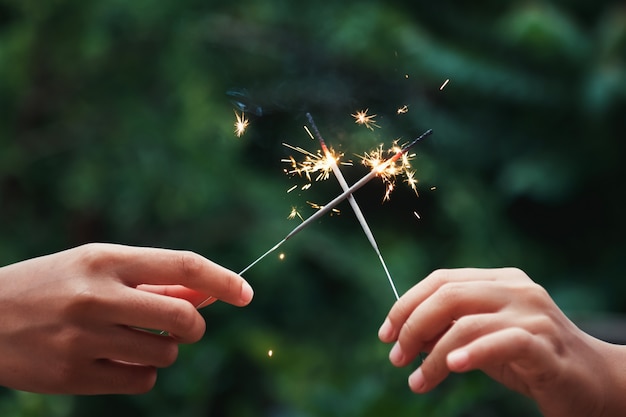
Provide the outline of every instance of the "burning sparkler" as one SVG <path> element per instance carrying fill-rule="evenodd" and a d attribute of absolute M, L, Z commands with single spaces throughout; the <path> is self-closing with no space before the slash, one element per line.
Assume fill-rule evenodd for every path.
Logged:
<path fill-rule="evenodd" d="M 323 181 L 328 179 L 332 170 L 332 165 L 338 163 L 342 165 L 352 165 L 352 162 L 342 162 L 343 153 L 337 153 L 333 150 L 329 148 L 328 153 L 323 154 L 318 150 L 316 154 L 300 147 L 293 146 L 283 142 L 283 146 L 305 155 L 305 160 L 299 163 L 292 157 L 280 160 L 281 162 L 290 164 L 291 169 L 284 171 L 290 175 L 304 176 L 308 180 L 309 184 L 303 186 L 303 189 L 310 187 L 310 183 L 314 181 Z M 292 191 L 295 187 L 291 187 L 288 192 Z M 312 138 L 311 133 L 307 131 Z M 315 176 L 314 180 L 311 176 Z"/>
<path fill-rule="evenodd" d="M 387 277 L 396 299 L 400 299 L 394 283 L 374 237 L 357 202 L 353 195 L 349 195 L 347 198 L 366 236 L 378 257 Z M 327 159 L 331 162 L 331 167 L 336 178 L 344 191 L 348 190 L 349 187 L 344 177 L 335 160 L 326 145 L 324 140 L 315 123 L 310 113 L 307 113 L 306 115 Z"/>
<path fill-rule="evenodd" d="M 398 175 L 403 175 L 407 178 L 405 180 L 417 195 L 417 181 L 414 177 L 415 173 L 412 169 L 410 161 L 415 155 L 404 152 L 401 157 L 391 163 L 387 164 L 383 167 L 380 163 L 385 160 L 386 154 L 394 155 L 404 149 L 394 141 L 392 148 L 386 151 L 383 149 L 382 145 L 370 152 L 365 154 L 361 157 L 363 164 L 370 167 L 373 170 L 378 171 L 381 178 L 386 186 L 386 192 L 383 201 L 389 200 L 391 194 L 395 187 L 395 180 Z"/>

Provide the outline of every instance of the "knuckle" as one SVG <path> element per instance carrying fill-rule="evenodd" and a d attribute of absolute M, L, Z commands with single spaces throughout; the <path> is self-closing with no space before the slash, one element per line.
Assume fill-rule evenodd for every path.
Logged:
<path fill-rule="evenodd" d="M 157 369 L 152 367 L 145 367 L 134 376 L 133 380 L 128 382 L 126 385 L 126 394 L 144 394 L 152 390 L 156 384 L 157 376 Z"/>
<path fill-rule="evenodd" d="M 100 272 L 115 262 L 115 252 L 110 245 L 101 243 L 89 243 L 76 248 L 80 255 L 78 259 L 82 266 L 90 272 Z"/>
<path fill-rule="evenodd" d="M 76 354 L 80 353 L 81 350 L 86 342 L 83 330 L 74 326 L 67 326 L 60 330 L 59 330 L 52 342 L 58 351 L 62 353 L 67 358 L 69 358 Z M 61 361 L 61 365 L 67 365 L 62 359 Z M 73 363 L 68 360 L 67 363 Z"/>
<path fill-rule="evenodd" d="M 544 288 L 538 284 L 531 282 L 523 287 L 520 292 L 523 298 L 528 301 L 531 305 L 543 309 L 547 306 L 553 304 L 552 299 L 545 288 Z"/>
<path fill-rule="evenodd" d="M 520 353 L 521 357 L 525 357 L 531 352 L 533 344 L 533 335 L 526 330 L 522 328 L 514 328 L 511 332 L 509 337 L 513 345 L 515 345 L 517 349 Z"/>
<path fill-rule="evenodd" d="M 434 295 L 436 297 L 439 299 L 440 305 L 447 305 L 455 302 L 462 293 L 461 285 L 453 282 L 447 282 L 440 286 Z"/>
<path fill-rule="evenodd" d="M 455 331 L 462 335 L 466 338 L 472 338 L 483 333 L 484 325 L 476 321 L 473 317 L 469 316 L 463 316 L 455 321 L 453 327 Z"/>
<path fill-rule="evenodd" d="M 180 302 L 174 303 L 169 314 L 172 333 L 178 337 L 186 341 L 194 342 L 200 339 L 204 333 L 204 327 L 198 326 L 198 316 L 199 314 L 193 306 L 187 302 L 182 300 L 171 300 Z"/>
<path fill-rule="evenodd" d="M 177 359 L 179 351 L 177 343 L 171 342 L 166 345 L 162 350 L 161 355 L 162 357 L 159 364 L 156 366 L 163 368 L 168 367 L 174 364 Z"/>
<path fill-rule="evenodd" d="M 399 334 L 398 341 L 400 344 L 405 346 L 417 340 L 418 335 L 416 331 L 415 332 L 415 327 L 411 320 L 406 320 L 402 325 Z"/>
<path fill-rule="evenodd" d="M 104 300 L 102 295 L 92 286 L 87 283 L 76 283 L 71 293 L 71 296 L 67 297 L 65 304 L 62 310 L 64 317 L 70 322 L 80 322 L 89 317 L 93 317 L 93 313 L 99 311 L 104 308 Z"/>
<path fill-rule="evenodd" d="M 185 278 L 194 278 L 198 276 L 201 272 L 203 268 L 204 260 L 201 256 L 193 252 L 189 251 L 181 251 L 180 255 L 178 259 L 180 269 Z"/>
<path fill-rule="evenodd" d="M 450 269 L 437 269 L 430 274 L 427 278 L 436 287 L 440 287 L 446 283 L 450 282 Z"/>
<path fill-rule="evenodd" d="M 532 281 L 524 271 L 519 268 L 515 267 L 507 267 L 502 269 L 504 275 L 514 280 L 524 282 Z"/>

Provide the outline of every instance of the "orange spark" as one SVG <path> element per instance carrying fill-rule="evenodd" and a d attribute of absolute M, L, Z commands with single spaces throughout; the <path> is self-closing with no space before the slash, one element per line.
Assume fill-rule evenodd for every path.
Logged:
<path fill-rule="evenodd" d="M 363 111 L 359 111 L 355 114 L 350 115 L 355 118 L 355 123 L 363 125 L 370 130 L 374 130 L 373 127 L 381 128 L 376 124 L 374 120 L 377 114 L 369 115 L 367 114 L 369 109 L 367 109 Z"/>
<path fill-rule="evenodd" d="M 417 193 L 415 174 L 411 167 L 410 161 L 415 154 L 402 154 L 402 157 L 391 163 L 387 164 L 383 163 L 387 160 L 387 155 L 393 155 L 398 153 L 402 148 L 395 140 L 390 149 L 384 150 L 381 144 L 375 149 L 365 154 L 361 158 L 363 164 L 369 167 L 379 175 L 386 187 L 386 189 L 383 201 L 389 200 L 392 192 L 395 188 L 395 180 L 397 176 L 402 175 L 406 177 L 405 182 Z"/>
<path fill-rule="evenodd" d="M 325 207 L 324 205 L 320 205 L 316 203 L 308 201 L 307 200 L 307 204 L 309 204 L 313 209 L 320 210 L 324 208 Z M 331 216 L 333 214 L 339 214 L 342 212 L 338 209 L 334 208 L 332 208 L 331 212 Z"/>
<path fill-rule="evenodd" d="M 403 105 L 403 106 L 397 109 L 397 114 L 404 114 L 408 112 L 408 105 Z"/>
<path fill-rule="evenodd" d="M 289 213 L 288 219 L 293 219 L 297 217 L 301 219 L 300 220 L 304 221 L 304 220 L 301 215 L 298 211 L 296 207 L 292 207 L 291 210 L 290 215 Z"/>

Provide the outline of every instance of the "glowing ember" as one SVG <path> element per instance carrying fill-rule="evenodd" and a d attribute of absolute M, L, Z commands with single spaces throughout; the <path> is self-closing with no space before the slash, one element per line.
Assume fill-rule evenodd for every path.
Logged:
<path fill-rule="evenodd" d="M 243 112 L 240 114 L 235 111 L 236 118 L 236 122 L 234 123 L 235 129 L 234 133 L 238 136 L 236 137 L 241 137 L 245 132 L 247 128 L 249 125 L 249 120 L 245 118 L 245 114 Z"/>
<path fill-rule="evenodd" d="M 304 221 L 304 220 L 301 215 L 298 211 L 296 207 L 292 207 L 291 210 L 290 215 L 289 213 L 288 219 L 292 220 L 293 219 L 297 217 L 301 220 Z"/>
<path fill-rule="evenodd" d="M 370 115 L 367 114 L 369 109 L 363 111 L 359 111 L 351 116 L 355 118 L 355 123 L 363 125 L 367 128 L 371 130 L 375 127 L 380 128 L 380 126 L 375 123 L 376 114 Z"/>
<path fill-rule="evenodd" d="M 308 203 L 311 207 L 312 208 L 316 210 L 321 210 L 325 208 L 325 206 L 324 205 L 320 205 L 316 203 L 308 201 L 307 200 L 307 205 Z M 330 211 L 330 214 L 339 214 L 342 212 L 338 209 L 333 207 Z"/>

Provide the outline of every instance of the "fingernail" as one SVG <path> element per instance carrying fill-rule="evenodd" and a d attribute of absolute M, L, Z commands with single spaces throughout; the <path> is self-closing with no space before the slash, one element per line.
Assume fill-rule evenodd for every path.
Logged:
<path fill-rule="evenodd" d="M 425 380 L 423 372 L 421 366 L 409 376 L 408 382 L 410 387 L 412 391 L 417 392 L 422 392 L 424 388 L 425 384 Z"/>
<path fill-rule="evenodd" d="M 244 281 L 242 285 L 241 294 L 240 298 L 243 303 L 247 304 L 252 300 L 254 293 L 254 292 L 252 288 L 248 283 Z"/>
<path fill-rule="evenodd" d="M 447 359 L 448 367 L 452 370 L 458 372 L 463 371 L 467 369 L 469 365 L 469 356 L 467 350 L 457 350 L 448 354 Z"/>
<path fill-rule="evenodd" d="M 387 341 L 391 338 L 392 326 L 390 321 L 387 317 L 384 322 L 380 328 L 378 332 L 379 339 L 382 341 Z"/>
<path fill-rule="evenodd" d="M 394 364 L 398 364 L 402 362 L 404 358 L 404 353 L 403 353 L 401 348 L 399 342 L 396 342 L 390 352 L 389 357 L 390 361 Z"/>

